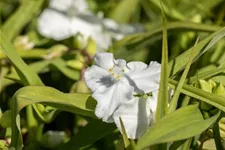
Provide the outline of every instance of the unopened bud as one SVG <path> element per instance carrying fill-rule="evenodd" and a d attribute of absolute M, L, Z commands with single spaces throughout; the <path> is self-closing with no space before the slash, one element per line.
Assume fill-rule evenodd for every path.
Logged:
<path fill-rule="evenodd" d="M 90 93 L 90 91 L 83 80 L 78 80 L 80 81 L 75 82 L 72 87 L 70 91 L 72 93 Z"/>

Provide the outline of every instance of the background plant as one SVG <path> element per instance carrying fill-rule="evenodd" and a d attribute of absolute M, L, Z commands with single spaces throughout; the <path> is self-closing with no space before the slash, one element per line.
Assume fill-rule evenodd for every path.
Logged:
<path fill-rule="evenodd" d="M 0 61 L 1 67 L 0 76 L 0 97 L 1 118 L 0 127 L 0 147 L 5 148 L 11 146 L 21 150 L 23 144 L 25 149 L 121 149 L 125 148 L 130 149 L 134 147 L 141 149 L 153 146 L 159 149 L 203 149 L 210 149 L 210 145 L 215 149 L 222 149 L 224 138 L 223 134 L 225 103 L 224 93 L 225 79 L 225 30 L 224 26 L 225 4 L 222 0 L 179 1 L 173 0 L 162 2 L 166 20 L 163 26 L 160 1 L 154 0 L 88 0 L 90 8 L 95 13 L 102 11 L 104 15 L 115 20 L 119 23 L 139 23 L 145 26 L 146 32 L 129 35 L 119 41 L 114 42 L 110 50 L 118 58 L 122 58 L 128 61 L 142 61 L 147 63 L 154 60 L 162 63 L 162 70 L 159 101 L 157 109 L 156 123 L 137 141 L 130 141 L 121 135 L 113 124 L 108 124 L 96 119 L 93 112 L 96 104 L 95 100 L 91 98 L 90 94 L 83 81 L 82 76 L 83 69 L 92 64 L 91 58 L 96 51 L 92 46 L 96 43 L 91 43 L 84 49 L 80 49 L 78 41 L 73 37 L 60 41 L 56 41 L 40 36 L 36 28 L 38 15 L 48 6 L 48 1 L 42 0 L 31 1 L 27 0 L 1 0 L 1 18 Z M 166 92 L 168 87 L 174 89 L 174 93 L 168 108 Z M 29 38 L 27 43 L 20 42 L 25 38 Z M 29 41 L 35 44 L 29 46 Z"/>

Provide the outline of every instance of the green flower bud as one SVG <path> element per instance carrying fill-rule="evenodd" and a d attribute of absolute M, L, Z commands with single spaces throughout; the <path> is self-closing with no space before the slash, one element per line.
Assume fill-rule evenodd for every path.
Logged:
<path fill-rule="evenodd" d="M 29 41 L 29 38 L 26 36 L 18 36 L 14 41 L 13 43 L 15 48 L 18 50 L 29 50 L 33 48 L 34 47 L 34 43 Z"/>
<path fill-rule="evenodd" d="M 84 35 L 78 34 L 73 38 L 73 46 L 77 49 L 81 50 L 85 48 L 87 44 L 85 41 L 84 37 L 82 36 Z"/>
<path fill-rule="evenodd" d="M 83 80 L 78 80 L 80 81 L 75 82 L 72 87 L 70 91 L 72 93 L 90 93 L 90 91 Z"/>
<path fill-rule="evenodd" d="M 80 70 L 82 69 L 84 65 L 81 61 L 77 60 L 69 60 L 68 62 L 67 60 L 67 64 L 66 62 L 67 66 L 68 66 L 75 69 Z"/>
<path fill-rule="evenodd" d="M 216 93 L 214 94 L 219 95 L 225 97 L 225 88 L 221 82 L 218 87 L 215 89 L 213 93 Z"/>
<path fill-rule="evenodd" d="M 213 86 L 214 88 L 216 85 L 216 83 L 214 81 L 210 80 L 208 82 L 204 80 L 199 80 L 200 86 L 202 90 L 212 93 Z"/>
<path fill-rule="evenodd" d="M 6 141 L 4 140 L 0 140 L 0 149 L 3 150 L 7 150 L 8 148 L 6 146 Z"/>
<path fill-rule="evenodd" d="M 68 47 L 67 47 L 64 45 L 58 44 L 60 45 L 55 45 L 51 47 L 48 51 L 48 54 L 44 55 L 43 58 L 45 59 L 49 59 L 47 60 L 55 58 L 60 57 L 66 52 L 68 51 Z"/>
<path fill-rule="evenodd" d="M 97 50 L 96 49 L 97 46 L 95 41 L 93 39 L 89 38 L 88 40 L 87 47 L 86 49 L 88 53 L 92 56 L 94 56 Z"/>
<path fill-rule="evenodd" d="M 212 80 L 207 81 L 203 80 L 199 80 L 200 85 L 201 89 L 210 93 L 213 93 L 214 89 L 217 85 L 216 82 L 215 82 Z M 211 105 L 207 103 L 203 102 L 200 103 L 200 107 L 203 111 L 207 111 L 205 112 L 210 114 L 207 114 L 210 116 L 217 112 L 216 108 L 214 111 L 214 106 Z M 205 114 L 204 116 L 206 116 Z"/>
<path fill-rule="evenodd" d="M 85 61 L 83 56 L 79 53 L 78 53 L 75 58 L 76 59 L 67 61 L 67 65 L 72 68 L 79 70 L 81 70 L 84 66 L 84 61 Z"/>
<path fill-rule="evenodd" d="M 0 125 L 4 128 L 11 127 L 11 112 L 12 111 L 8 110 L 4 112 L 0 119 Z"/>

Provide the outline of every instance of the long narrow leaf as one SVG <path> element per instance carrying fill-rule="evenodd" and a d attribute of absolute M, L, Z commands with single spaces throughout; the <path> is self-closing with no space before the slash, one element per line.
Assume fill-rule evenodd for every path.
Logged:
<path fill-rule="evenodd" d="M 212 117 L 208 119 L 204 120 L 202 116 L 201 112 L 198 108 L 198 105 L 191 105 L 189 106 L 180 108 L 172 113 L 167 115 L 159 121 L 155 123 L 152 127 L 150 127 L 147 131 L 141 138 L 138 142 L 137 146 L 137 150 L 140 150 L 156 144 L 167 142 L 177 141 L 178 140 L 182 140 L 196 135 L 207 129 L 210 125 L 216 121 L 220 114 L 221 113 L 218 113 Z"/>
<path fill-rule="evenodd" d="M 0 40 L 0 44 L 1 48 L 3 51 L 14 65 L 18 74 L 25 85 L 43 85 L 42 81 L 41 80 L 35 72 L 28 67 L 28 66 L 21 58 L 14 47 L 13 46 L 6 38 L 4 34 L 0 31 L 0 36 L 1 36 Z"/>
<path fill-rule="evenodd" d="M 216 32 L 208 36 L 196 45 L 194 50 L 194 54 L 195 60 L 199 57 L 211 47 L 218 41 L 224 37 L 225 37 L 225 27 L 223 27 L 223 28 Z M 180 71 L 185 67 L 188 61 L 191 51 L 192 48 L 190 48 L 190 49 L 186 51 L 177 57 L 173 60 L 169 62 L 169 72 L 170 76 L 173 76 Z M 206 49 L 202 49 L 206 46 L 207 45 Z"/>
<path fill-rule="evenodd" d="M 3 25 L 2 28 L 3 34 L 5 34 L 7 40 L 11 41 L 15 36 L 19 34 L 19 33 L 28 22 L 36 15 L 39 10 L 40 12 L 41 7 L 44 2 L 44 0 L 24 0 L 22 1 L 20 6 L 10 17 Z"/>
<path fill-rule="evenodd" d="M 185 94 L 189 96 L 205 102 L 216 107 L 221 110 L 225 112 L 225 102 L 224 97 L 216 95 L 217 94 L 210 93 L 197 88 L 186 84 L 184 84 L 181 90 L 181 93 Z M 169 80 L 169 86 L 174 89 L 177 85 L 178 84 L 177 81 L 170 79 Z"/>
<path fill-rule="evenodd" d="M 163 21 L 163 35 L 162 52 L 161 70 L 160 82 L 160 86 L 158 96 L 158 100 L 156 112 L 155 118 L 155 122 L 156 122 L 162 118 L 166 113 L 167 112 L 168 100 L 168 49 L 167 36 L 167 32 L 165 18 L 164 16 Z"/>
<path fill-rule="evenodd" d="M 177 86 L 175 91 L 171 100 L 170 105 L 168 109 L 168 113 L 170 113 L 174 111 L 175 111 L 177 106 L 180 93 L 182 87 L 185 82 L 185 80 L 188 74 L 188 72 L 191 66 L 192 62 L 192 61 L 194 58 L 194 48 L 196 47 L 193 47 L 191 51 L 191 52 L 188 62 L 182 75 L 178 83 L 178 86 Z M 195 45 L 197 44 L 198 40 L 198 38 L 195 43 Z"/>
<path fill-rule="evenodd" d="M 12 121 L 12 142 L 11 146 L 19 150 L 22 148 L 22 138 L 20 132 L 20 120 L 19 113 L 22 109 L 28 105 L 38 103 L 46 104 L 53 107 L 66 111 L 96 118 L 95 117 L 93 110 L 94 110 L 96 103 L 92 97 L 88 94 L 66 94 L 59 91 L 55 89 L 50 87 L 38 86 L 27 86 L 25 87 L 20 89 L 14 94 L 12 102 L 13 102 L 12 107 L 12 119 L 16 121 Z"/>

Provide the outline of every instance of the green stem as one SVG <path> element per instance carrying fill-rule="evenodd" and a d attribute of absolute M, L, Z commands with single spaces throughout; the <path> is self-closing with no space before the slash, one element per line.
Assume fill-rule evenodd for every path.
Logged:
<path fill-rule="evenodd" d="M 216 149 L 218 150 L 222 150 L 223 149 L 221 141 L 221 136 L 220 135 L 218 122 L 214 124 L 213 129 L 214 140 L 216 145 Z"/>

